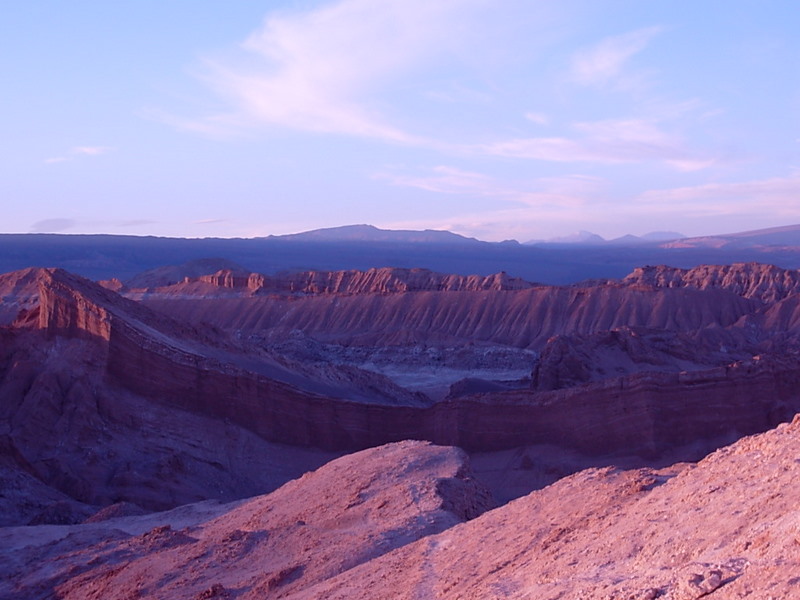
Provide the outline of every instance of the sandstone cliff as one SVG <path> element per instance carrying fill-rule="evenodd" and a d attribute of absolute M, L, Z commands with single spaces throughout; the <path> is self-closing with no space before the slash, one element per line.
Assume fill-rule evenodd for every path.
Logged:
<path fill-rule="evenodd" d="M 792 269 L 785 269 L 770 265 L 755 263 L 737 263 L 730 265 L 703 265 L 689 269 L 682 269 L 665 266 L 650 266 L 638 268 L 622 280 L 624 284 L 643 285 L 661 288 L 690 287 L 701 289 L 723 289 L 748 298 L 754 298 L 766 303 L 775 302 L 800 291 L 800 271 Z"/>
<path fill-rule="evenodd" d="M 300 295 L 331 294 L 347 295 L 358 294 L 384 294 L 417 291 L 447 291 L 514 290 L 531 288 L 537 285 L 511 276 L 503 272 L 487 276 L 443 274 L 420 268 L 410 269 L 385 267 L 365 270 L 287 272 L 274 275 L 252 273 L 240 268 L 225 268 L 197 275 L 186 275 L 177 282 L 174 275 L 161 278 L 154 276 L 135 278 L 127 282 L 126 288 L 133 295 L 141 295 L 146 290 L 148 296 L 179 296 L 189 294 L 201 295 L 208 292 L 209 288 L 193 285 L 198 283 L 244 294 L 277 294 Z"/>

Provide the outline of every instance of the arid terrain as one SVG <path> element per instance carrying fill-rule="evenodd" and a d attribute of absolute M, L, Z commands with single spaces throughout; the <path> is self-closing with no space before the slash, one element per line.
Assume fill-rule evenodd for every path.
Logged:
<path fill-rule="evenodd" d="M 442 598 L 593 599 L 800 598 L 800 334 L 800 271 L 759 262 L 637 267 L 621 278 L 602 277 L 548 286 L 505 272 L 479 275 L 395 267 L 254 271 L 229 258 L 204 258 L 93 281 L 59 268 L 27 267 L 0 276 L 0 598 L 18 600 L 57 598 Z"/>

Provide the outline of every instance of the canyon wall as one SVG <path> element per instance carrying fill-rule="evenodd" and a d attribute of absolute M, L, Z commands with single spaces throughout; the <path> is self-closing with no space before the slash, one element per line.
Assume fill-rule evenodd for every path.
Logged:
<path fill-rule="evenodd" d="M 211 274 L 185 279 L 184 283 L 198 281 L 225 288 L 246 290 L 256 293 L 283 293 L 303 295 L 314 294 L 336 294 L 395 293 L 415 291 L 466 291 L 527 289 L 535 286 L 535 284 L 509 276 L 504 272 L 486 276 L 443 274 L 424 269 L 407 269 L 386 267 L 365 270 L 325 271 L 308 271 L 288 273 L 271 276 L 228 269 L 223 269 Z"/>
<path fill-rule="evenodd" d="M 441 402 L 427 408 L 370 404 L 312 394 L 228 365 L 216 364 L 209 359 L 170 350 L 121 327 L 111 334 L 108 372 L 128 388 L 144 396 L 188 410 L 232 421 L 271 441 L 341 450 L 353 450 L 405 439 L 426 439 L 439 444 L 460 446 L 472 450 L 492 450 L 543 443 L 567 446 L 593 454 L 621 451 L 654 454 L 694 440 L 759 432 L 789 418 L 800 409 L 800 367 L 796 359 L 777 361 L 758 360 L 703 371 L 672 373 L 640 373 L 560 390 L 540 392 L 529 390 L 469 396 Z"/>
<path fill-rule="evenodd" d="M 702 265 L 689 269 L 676 268 L 663 265 L 639 267 L 621 281 L 626 284 L 651 286 L 658 288 L 692 287 L 699 289 L 723 289 L 744 297 L 757 299 L 766 303 L 776 302 L 800 291 L 800 271 L 793 269 L 785 269 L 771 265 L 756 263 L 735 263 L 731 265 Z"/>
<path fill-rule="evenodd" d="M 346 397 L 333 398 L 283 383 L 226 361 L 211 349 L 202 353 L 196 341 L 164 329 L 156 314 L 91 283 L 52 272 L 43 278 L 38 328 L 49 334 L 70 337 L 91 336 L 107 346 L 106 372 L 116 384 L 159 403 L 238 424 L 271 441 L 341 450 L 352 450 L 409 438 L 420 439 L 477 450 L 490 450 L 542 443 L 573 447 L 589 453 L 624 452 L 657 453 L 679 444 L 734 432 L 738 435 L 761 431 L 791 417 L 800 407 L 800 371 L 797 358 L 758 360 L 698 372 L 658 373 L 643 372 L 559 390 L 539 392 L 532 390 L 493 393 L 450 399 L 427 408 L 355 402 Z M 668 317 L 675 320 L 690 314 L 704 315 L 712 306 L 700 303 Z M 633 310 L 620 302 L 615 318 L 642 309 L 632 301 Z M 581 290 L 556 290 L 574 300 Z M 567 312 L 565 305 L 557 303 L 549 310 Z M 674 290 L 679 294 L 702 294 L 695 290 Z M 618 288 L 605 288 L 604 293 L 618 294 Z M 502 302 L 495 315 L 502 315 Z M 645 293 L 633 291 L 634 298 Z"/>
<path fill-rule="evenodd" d="M 468 293 L 414 292 L 399 294 L 320 295 L 301 297 L 272 296 L 268 297 L 186 299 L 146 298 L 142 303 L 164 313 L 178 315 L 196 324 L 208 323 L 226 330 L 282 338 L 295 329 L 324 342 L 373 346 L 422 343 L 443 344 L 464 341 L 483 341 L 523 348 L 541 349 L 550 337 L 564 333 L 591 333 L 623 326 L 638 326 L 660 329 L 694 330 L 712 326 L 726 327 L 760 307 L 758 301 L 740 297 L 724 290 L 702 291 L 688 288 L 656 290 L 604 285 L 593 287 L 544 287 L 513 291 L 479 291 Z"/>

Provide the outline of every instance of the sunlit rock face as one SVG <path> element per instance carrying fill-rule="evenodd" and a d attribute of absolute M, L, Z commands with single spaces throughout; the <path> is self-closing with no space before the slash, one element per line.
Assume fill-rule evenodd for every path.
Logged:
<path fill-rule="evenodd" d="M 488 492 L 473 478 L 462 451 L 416 442 L 404 442 L 351 454 L 266 495 L 231 504 L 201 503 L 162 513 L 128 515 L 121 509 L 109 517 L 96 516 L 83 525 L 2 530 L 0 547 L 8 558 L 0 564 L 0 593 L 9 598 L 175 598 L 241 597 L 246 598 L 530 598 L 741 598 L 767 591 L 791 599 L 798 581 L 793 565 L 800 561 L 796 499 L 800 493 L 800 420 L 766 433 L 743 439 L 695 464 L 684 463 L 658 469 L 592 468 L 573 475 L 494 510 Z"/>
<path fill-rule="evenodd" d="M 58 533 L 43 528 L 40 536 L 29 535 L 24 550 L 0 567 L 0 595 L 23 593 L 25 598 L 148 597 L 200 597 L 210 589 L 222 597 L 235 591 L 239 597 L 262 598 L 297 593 L 395 549 L 477 517 L 494 506 L 490 492 L 473 478 L 465 453 L 459 449 L 434 446 L 424 442 L 403 442 L 355 453 L 339 459 L 284 486 L 270 494 L 227 505 L 208 503 L 145 516 L 127 516 L 122 510 L 97 516 Z M 8 549 L 20 539 L 13 532 L 5 536 L 0 533 L 0 548 Z"/>
<path fill-rule="evenodd" d="M 696 599 L 706 597 L 729 599 L 768 594 L 785 599 L 797 596 L 797 570 L 791 567 L 800 561 L 800 521 L 796 509 L 799 484 L 800 418 L 767 433 L 744 439 L 714 453 L 696 465 L 683 464 L 659 470 L 648 469 L 623 471 L 612 467 L 586 470 L 484 515 L 468 523 L 414 543 L 315 586 L 299 597 L 344 599 L 356 589 L 362 597 L 385 598 L 445 597 L 450 598 L 645 598 Z"/>

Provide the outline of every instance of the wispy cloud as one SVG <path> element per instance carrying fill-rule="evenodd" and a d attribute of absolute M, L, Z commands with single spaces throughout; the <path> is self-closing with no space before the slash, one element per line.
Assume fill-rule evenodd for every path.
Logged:
<path fill-rule="evenodd" d="M 538 112 L 528 112 L 524 115 L 527 120 L 540 125 L 546 125 L 550 123 L 550 118 L 546 114 Z"/>
<path fill-rule="evenodd" d="M 638 202 L 645 204 L 648 211 L 658 210 L 681 211 L 688 215 L 697 216 L 760 215 L 766 213 L 790 219 L 800 219 L 800 174 L 787 177 L 779 177 L 742 182 L 718 183 L 648 191 L 638 197 Z"/>
<path fill-rule="evenodd" d="M 206 81 L 236 108 L 229 115 L 215 115 L 194 126 L 198 129 L 211 126 L 260 123 L 316 132 L 345 134 L 418 145 L 427 141 L 392 124 L 383 111 L 386 106 L 373 101 L 375 92 L 391 78 L 396 78 L 425 62 L 426 57 L 442 52 L 451 44 L 465 42 L 447 32 L 459 21 L 461 13 L 483 0 L 446 0 L 435 2 L 420 0 L 341 0 L 336 3 L 305 12 L 285 13 L 268 17 L 262 28 L 247 39 L 241 47 L 247 56 L 240 60 L 207 61 Z"/>
<path fill-rule="evenodd" d="M 512 195 L 513 191 L 485 174 L 467 171 L 451 166 L 435 166 L 428 173 L 421 175 L 412 175 L 392 173 L 379 173 L 374 178 L 388 181 L 393 185 L 416 188 L 437 193 L 452 194 L 465 194 L 494 197 Z"/>
<path fill-rule="evenodd" d="M 616 81 L 623 75 L 625 66 L 633 56 L 645 49 L 652 38 L 663 30 L 659 27 L 648 27 L 620 35 L 605 38 L 595 46 L 578 51 L 573 58 L 571 66 L 571 79 L 579 84 L 586 85 L 602 86 Z"/>
<path fill-rule="evenodd" d="M 687 171 L 702 169 L 715 164 L 715 160 L 711 157 L 698 154 L 686 148 L 683 140 L 678 136 L 665 132 L 654 119 L 630 118 L 576 123 L 571 128 L 578 134 L 573 137 L 547 137 L 519 138 L 486 144 L 476 149 L 491 155 L 559 162 L 591 162 L 605 164 L 615 164 L 651 161 L 660 161 L 678 170 Z"/>
<path fill-rule="evenodd" d="M 60 156 L 48 158 L 44 160 L 45 164 L 55 164 L 69 161 L 76 157 L 93 157 L 102 155 L 111 152 L 113 148 L 105 146 L 75 146 L 69 150 L 68 154 Z"/>
<path fill-rule="evenodd" d="M 482 239 L 526 239 L 552 237 L 552 231 L 567 231 L 577 225 L 601 233 L 608 238 L 627 233 L 641 234 L 650 229 L 665 228 L 680 230 L 689 223 L 728 223 L 722 228 L 741 229 L 771 226 L 777 217 L 783 223 L 799 222 L 800 213 L 800 174 L 752 181 L 708 184 L 648 191 L 634 196 L 608 194 L 609 182 L 603 179 L 578 175 L 537 179 L 511 186 L 486 175 L 439 167 L 428 174 L 415 177 L 397 177 L 392 183 L 448 194 L 481 195 L 509 202 L 487 204 L 485 210 L 472 210 L 441 219 L 423 219 L 383 224 L 390 227 L 446 229 Z M 715 230 L 714 225 L 707 225 L 706 230 Z"/>
<path fill-rule="evenodd" d="M 467 171 L 449 166 L 436 166 L 426 173 L 419 175 L 412 175 L 392 173 L 381 173 L 375 177 L 388 181 L 393 185 L 411 187 L 437 193 L 487 197 L 530 206 L 557 205 L 562 207 L 586 204 L 587 199 L 595 196 L 605 185 L 605 181 L 599 178 L 579 175 L 540 178 L 525 182 L 506 182 L 482 173 Z"/>
<path fill-rule="evenodd" d="M 76 155 L 93 156 L 98 156 L 104 154 L 106 154 L 112 150 L 112 148 L 103 146 L 77 146 L 72 148 L 71 152 Z"/>

